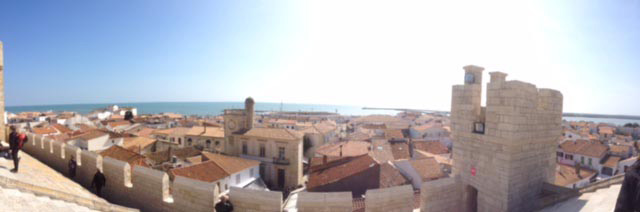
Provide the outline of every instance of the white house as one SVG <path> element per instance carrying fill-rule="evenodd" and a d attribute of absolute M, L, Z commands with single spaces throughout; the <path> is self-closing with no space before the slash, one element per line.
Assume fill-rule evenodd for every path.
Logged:
<path fill-rule="evenodd" d="M 230 187 L 238 187 L 242 188 L 252 183 L 257 180 L 260 180 L 259 161 L 235 157 L 212 153 L 203 152 L 202 157 L 202 162 L 197 164 L 185 167 L 173 169 L 170 171 L 173 176 L 182 176 L 210 183 L 216 184 L 219 189 L 219 193 L 223 194 L 228 192 Z"/>
<path fill-rule="evenodd" d="M 92 130 L 81 134 L 67 139 L 67 144 L 73 145 L 78 147 L 84 150 L 95 151 L 103 150 L 108 148 L 114 145 L 122 145 L 122 138 L 118 139 L 111 139 L 108 133 L 103 132 L 99 130 Z"/>
<path fill-rule="evenodd" d="M 602 172 L 602 167 L 603 167 L 601 163 L 607 154 L 608 150 L 607 146 L 598 142 L 594 141 L 579 140 L 577 141 L 566 141 L 560 145 L 557 154 L 557 161 L 562 164 L 573 166 L 577 163 L 581 164 L 582 167 L 587 167 L 600 173 Z"/>

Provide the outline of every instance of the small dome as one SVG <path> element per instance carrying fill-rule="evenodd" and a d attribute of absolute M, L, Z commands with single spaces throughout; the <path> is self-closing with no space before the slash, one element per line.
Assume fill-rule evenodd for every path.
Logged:
<path fill-rule="evenodd" d="M 247 99 L 246 97 L 245 104 L 249 104 L 253 105 L 255 103 L 252 97 L 248 97 Z"/>

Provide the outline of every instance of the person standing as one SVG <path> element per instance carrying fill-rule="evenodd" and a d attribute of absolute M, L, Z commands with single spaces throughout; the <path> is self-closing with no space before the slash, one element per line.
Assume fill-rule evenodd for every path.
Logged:
<path fill-rule="evenodd" d="M 71 156 L 71 157 L 68 164 L 69 172 L 69 176 L 72 180 L 75 177 L 76 173 L 77 163 L 74 158 L 74 156 Z"/>
<path fill-rule="evenodd" d="M 10 171 L 16 173 L 18 172 L 19 164 L 19 160 L 18 153 L 20 149 L 21 149 L 23 144 L 27 142 L 27 137 L 25 134 L 19 133 L 16 130 L 15 126 L 11 126 L 10 128 L 11 132 L 9 136 L 9 141 L 11 153 L 11 156 L 14 162 L 14 168 Z"/>
<path fill-rule="evenodd" d="M 232 212 L 233 210 L 233 204 L 229 201 L 229 197 L 225 195 L 224 195 L 220 197 L 220 199 L 221 201 L 216 204 L 215 207 L 215 211 L 218 212 Z"/>
<path fill-rule="evenodd" d="M 94 187 L 95 185 L 97 195 L 100 197 L 102 197 L 101 195 L 101 191 L 102 187 L 106 185 L 106 179 L 104 175 L 105 174 L 102 174 L 100 170 L 97 170 L 97 171 L 93 178 L 91 185 L 91 187 Z"/>
<path fill-rule="evenodd" d="M 626 173 L 619 193 L 614 211 L 617 212 L 636 212 L 640 211 L 640 155 L 637 161 L 630 167 Z"/>

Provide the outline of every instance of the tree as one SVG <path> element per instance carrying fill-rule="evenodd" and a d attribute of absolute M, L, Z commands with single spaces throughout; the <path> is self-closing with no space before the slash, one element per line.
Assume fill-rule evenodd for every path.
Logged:
<path fill-rule="evenodd" d="M 312 147 L 313 147 L 313 144 L 310 138 L 308 137 L 310 136 L 304 136 L 303 139 L 303 153 L 307 153 L 308 150 Z"/>
<path fill-rule="evenodd" d="M 636 128 L 640 127 L 640 125 L 637 123 L 627 123 L 623 126 L 626 127 Z"/>
<path fill-rule="evenodd" d="M 132 112 L 130 111 L 126 111 L 125 113 L 124 120 L 131 121 L 132 121 L 134 117 Z"/>

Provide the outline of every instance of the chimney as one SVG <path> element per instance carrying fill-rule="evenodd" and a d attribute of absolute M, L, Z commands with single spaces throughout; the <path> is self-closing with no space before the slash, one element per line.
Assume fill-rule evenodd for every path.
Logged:
<path fill-rule="evenodd" d="M 343 145 L 340 145 L 340 155 L 338 156 L 342 157 L 343 153 L 342 152 Z"/>
<path fill-rule="evenodd" d="M 328 157 L 325 155 L 323 155 L 323 165 L 327 164 Z"/>

